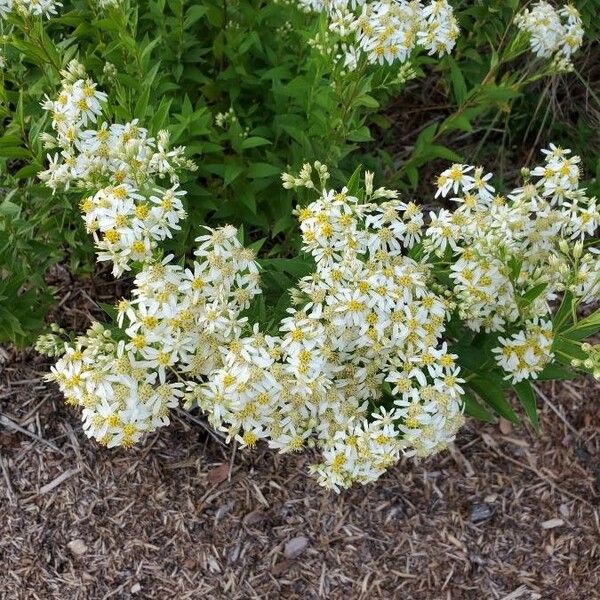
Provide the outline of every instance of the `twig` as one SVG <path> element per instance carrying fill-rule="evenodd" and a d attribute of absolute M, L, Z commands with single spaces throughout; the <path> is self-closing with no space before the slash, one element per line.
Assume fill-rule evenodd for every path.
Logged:
<path fill-rule="evenodd" d="M 527 586 L 523 585 L 518 588 L 509 594 L 503 597 L 501 600 L 517 600 L 526 594 L 530 594 L 530 598 L 533 600 L 542 597 L 537 594 L 538 593 L 532 592 Z"/>
<path fill-rule="evenodd" d="M 0 455 L 0 464 L 6 484 L 7 495 L 9 499 L 10 503 L 14 505 L 18 503 L 11 483 L 10 476 L 7 466 L 5 463 L 5 459 Z"/>
<path fill-rule="evenodd" d="M 39 494 L 43 494 L 47 493 L 52 490 L 58 486 L 66 480 L 76 474 L 80 473 L 80 468 L 70 469 L 64 472 L 49 483 L 45 485 L 39 490 Z"/>
<path fill-rule="evenodd" d="M 184 418 L 188 419 L 198 425 L 199 425 L 208 432 L 211 437 L 220 444 L 224 447 L 228 447 L 219 436 L 219 433 L 215 431 L 211 428 L 205 423 L 203 421 L 192 415 L 188 412 L 180 408 L 176 409 L 177 414 Z"/>
<path fill-rule="evenodd" d="M 578 432 L 568 421 L 565 417 L 546 395 L 538 386 L 534 385 L 533 387 L 537 394 L 542 398 L 561 420 L 569 430 L 576 438 L 580 437 Z"/>
<path fill-rule="evenodd" d="M 228 481 L 231 481 L 231 477 L 234 465 L 234 460 L 236 455 L 237 447 L 237 442 L 235 442 L 233 448 L 233 453 L 232 451 L 230 462 L 228 476 Z"/>
<path fill-rule="evenodd" d="M 0 423 L 21 433 L 46 445 L 59 453 L 64 454 L 64 452 L 59 448 L 51 442 L 32 432 L 20 426 L 10 419 L 4 415 L 0 415 Z"/>

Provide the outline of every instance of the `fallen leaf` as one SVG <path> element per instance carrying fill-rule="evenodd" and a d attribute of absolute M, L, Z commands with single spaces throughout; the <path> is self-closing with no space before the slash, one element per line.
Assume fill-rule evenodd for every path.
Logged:
<path fill-rule="evenodd" d="M 207 476 L 210 483 L 216 484 L 220 483 L 224 481 L 228 478 L 229 472 L 229 464 L 222 464 L 217 467 L 209 471 Z"/>

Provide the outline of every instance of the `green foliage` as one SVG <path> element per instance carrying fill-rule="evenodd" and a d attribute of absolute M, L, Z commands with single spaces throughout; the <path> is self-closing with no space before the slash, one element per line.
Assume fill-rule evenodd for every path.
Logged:
<path fill-rule="evenodd" d="M 281 171 L 317 159 L 335 164 L 339 173 L 354 166 L 352 155 L 362 143 L 371 140 L 370 116 L 381 125 L 386 119 L 377 112 L 404 84 L 394 68 L 345 74 L 325 55 L 311 47 L 309 40 L 326 31 L 326 22 L 283 3 L 249 0 L 234 2 L 207 0 L 200 2 L 153 0 L 123 3 L 122 7 L 99 11 L 91 1 L 65 2 L 60 15 L 47 22 L 12 15 L 4 49 L 7 67 L 0 85 L 2 132 L 0 155 L 5 164 L 2 188 L 28 191 L 10 196 L 23 220 L 11 223 L 11 236 L 18 235 L 35 267 L 30 277 L 25 264 L 7 275 L 13 288 L 19 281 L 23 291 L 35 288 L 41 293 L 35 328 L 29 326 L 15 307 L 0 299 L 8 320 L 36 334 L 49 299 L 43 273 L 63 256 L 60 249 L 68 249 L 72 267 L 91 268 L 90 244 L 80 224 L 74 194 L 52 199 L 36 183 L 35 176 L 46 160 L 39 134 L 48 126 L 39 105 L 45 95 L 56 93 L 60 70 L 72 57 L 82 61 L 89 74 L 109 95 L 115 119 L 125 122 L 135 117 L 154 134 L 168 125 L 175 144 L 185 145 L 199 167 L 194 179 L 186 182 L 189 217 L 183 231 L 168 249 L 184 253 L 204 222 L 244 224 L 248 242 L 265 238 L 265 256 L 286 257 L 298 250 L 291 197 L 280 188 Z M 27 342 L 33 338 L 17 331 L 0 333 L 0 340 Z M 0 255 L 0 265 L 13 265 L 10 253 Z M 40 255 L 39 245 L 52 249 L 52 259 Z M 40 211 L 41 198 L 45 198 L 49 208 Z M 218 114 L 229 115 L 220 125 Z M 25 200 L 35 195 L 34 203 Z"/>

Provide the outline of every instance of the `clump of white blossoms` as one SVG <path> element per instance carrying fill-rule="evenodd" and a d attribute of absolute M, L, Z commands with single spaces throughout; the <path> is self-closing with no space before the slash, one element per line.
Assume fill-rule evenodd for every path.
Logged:
<path fill-rule="evenodd" d="M 354 0 L 350 1 L 340 0 L 321 1 L 309 0 L 299 0 L 300 6 L 306 10 L 327 12 L 330 22 L 329 29 L 344 39 L 345 65 L 349 68 L 355 68 L 361 55 L 365 55 L 368 63 L 379 64 L 407 61 L 417 46 L 424 48 L 430 55 L 436 54 L 441 56 L 452 51 L 459 33 L 458 25 L 451 6 L 446 0 L 433 0 L 428 4 L 405 0 L 390 0 L 376 1 Z"/>
<path fill-rule="evenodd" d="M 497 195 L 490 183 L 491 174 L 484 175 L 481 168 L 456 164 L 442 173 L 438 180 L 438 194 L 459 205 L 453 212 L 443 209 L 431 216 L 424 242 L 425 250 L 448 261 L 451 294 L 462 322 L 473 331 L 507 332 L 511 335 L 498 337 L 500 345 L 494 350 L 498 364 L 513 383 L 526 379 L 535 379 L 551 360 L 553 335 L 550 304 L 557 299 L 558 293 L 568 290 L 584 304 L 596 300 L 599 288 L 600 259 L 594 247 L 582 255 L 584 238 L 592 238 L 600 222 L 596 199 L 587 197 L 584 190 L 579 187 L 579 156 L 570 156 L 570 151 L 552 145 L 545 152 L 545 164 L 525 173 L 526 179 L 522 186 L 505 195 Z"/>
<path fill-rule="evenodd" d="M 311 435 L 322 450 L 323 462 L 312 467 L 322 485 L 336 489 L 358 481 L 365 483 L 377 478 L 402 455 L 426 456 L 445 448 L 463 423 L 460 369 L 442 336 L 451 305 L 437 293 L 431 265 L 408 256 L 421 237 L 424 216 L 414 203 L 397 200 L 397 193 L 383 188 L 372 191 L 372 174 L 366 173 L 365 193 L 360 199 L 345 188 L 337 192 L 324 187 L 319 199 L 297 211 L 305 250 L 311 253 L 317 266 L 314 273 L 300 280 L 293 294 L 294 307 L 281 326 L 284 366 L 301 385 L 285 403 L 282 439 L 272 435 L 271 445 L 285 448 L 293 440 Z M 315 187 L 308 164 L 298 176 L 284 175 L 284 187 Z M 328 171 L 316 164 L 323 185 Z"/>
<path fill-rule="evenodd" d="M 104 94 L 84 78 L 75 63 L 65 75 L 64 88 L 56 101 L 47 101 L 57 136 L 50 141 L 64 150 L 42 177 L 54 188 L 70 186 L 99 190 L 83 202 L 84 217 L 101 248 L 98 260 L 113 259 L 118 274 L 134 260 L 140 264 L 131 296 L 118 302 L 116 324 L 110 329 L 96 322 L 72 343 L 62 343 L 63 331 L 58 328 L 40 340 L 37 348 L 59 358 L 51 373 L 70 404 L 81 406 L 85 433 L 108 446 L 129 446 L 169 422 L 172 408 L 199 406 L 215 428 L 247 448 L 261 440 L 284 453 L 316 447 L 322 456 L 310 469 L 322 485 L 335 490 L 376 480 L 403 455 L 423 457 L 444 449 L 463 423 L 464 380 L 454 346 L 461 341 L 447 324 L 456 318 L 468 329 L 497 335 L 496 364 L 513 383 L 536 377 L 553 358 L 553 337 L 550 302 L 567 290 L 584 303 L 598 295 L 600 262 L 597 251 L 583 249 L 584 238 L 593 236 L 600 220 L 596 204 L 579 186 L 579 159 L 554 146 L 547 150 L 545 164 L 526 173 L 526 183 L 505 196 L 498 196 L 481 168 L 456 164 L 439 175 L 438 194 L 459 204 L 453 212 L 443 209 L 429 215 L 428 223 L 417 205 L 384 188 L 373 189 L 373 173 L 366 173 L 362 189 L 356 180 L 338 191 L 328 187 L 329 169 L 320 163 L 306 164 L 298 175 L 283 174 L 283 187 L 313 190 L 316 199 L 296 209 L 304 249 L 315 269 L 290 289 L 290 306 L 278 323 L 250 323 L 254 299 L 261 293 L 259 265 L 252 250 L 243 246 L 235 227 L 208 228 L 198 239 L 193 261 L 161 258 L 156 245 L 185 215 L 179 204 L 180 190 L 159 188 L 156 180 L 166 176 L 176 181 L 175 167 L 189 166 L 180 149 L 167 152 L 163 133 L 155 143 L 135 121 L 124 125 L 100 123 Z M 137 240 L 145 242 L 138 250 L 131 245 Z"/>
<path fill-rule="evenodd" d="M 0 0 L 0 18 L 6 17 L 9 13 L 14 12 L 26 16 L 37 16 L 50 17 L 57 14 L 57 9 L 62 6 L 61 2 L 54 0 Z"/>
<path fill-rule="evenodd" d="M 95 323 L 85 335 L 78 337 L 73 345 L 67 345 L 65 353 L 52 370 L 51 378 L 57 381 L 68 402 L 83 407 L 84 429 L 87 435 L 110 447 L 118 445 L 129 446 L 138 441 L 143 435 L 169 423 L 170 409 L 179 405 L 189 384 L 185 379 L 209 374 L 222 365 L 219 349 L 226 347 L 240 335 L 244 322 L 239 315 L 258 291 L 258 268 L 254 262 L 252 252 L 241 247 L 234 227 L 225 227 L 198 238 L 197 259 L 187 269 L 173 263 L 171 255 L 160 261 L 150 256 L 135 279 L 132 297 L 117 304 L 120 340 L 99 323 Z"/>
<path fill-rule="evenodd" d="M 292 305 L 271 336 L 242 315 L 259 291 L 259 269 L 250 250 L 242 247 L 232 226 L 210 231 L 197 240 L 196 260 L 186 268 L 173 264 L 172 258 L 149 260 L 136 278 L 132 298 L 118 303 L 119 339 L 98 323 L 66 349 L 51 375 L 71 403 L 82 405 L 85 432 L 108 446 L 134 444 L 142 435 L 168 423 L 169 410 L 182 401 L 188 406 L 197 403 L 207 414 L 212 425 L 248 447 L 263 439 L 272 447 L 289 452 L 317 445 L 324 459 L 311 468 L 323 485 L 334 489 L 375 480 L 403 454 L 425 456 L 445 448 L 463 422 L 460 371 L 442 336 L 450 305 L 434 291 L 431 266 L 406 255 L 421 237 L 423 217 L 416 205 L 396 200 L 396 193 L 384 189 L 372 190 L 372 178 L 367 176 L 367 192 L 361 201 L 344 189 L 337 191 L 324 188 L 328 173 L 323 165 L 316 165 L 323 189 L 316 201 L 298 210 L 305 250 L 314 257 L 316 272 L 301 279 L 292 293 Z M 286 188 L 298 185 L 315 188 L 308 165 L 299 178 L 285 177 Z"/>
<path fill-rule="evenodd" d="M 538 56 L 544 58 L 554 58 L 555 62 L 565 70 L 571 67 L 571 57 L 582 45 L 584 32 L 580 15 L 576 8 L 570 4 L 564 5 L 558 10 L 544 0 L 540 0 L 531 7 L 524 10 L 517 16 L 516 23 L 519 29 L 527 33 L 530 37 L 530 48 Z"/>
<path fill-rule="evenodd" d="M 74 187 L 87 191 L 96 190 L 81 201 L 80 207 L 88 230 L 94 236 L 99 260 L 113 262 L 113 271 L 116 276 L 129 269 L 134 261 L 143 262 L 151 255 L 158 242 L 172 236 L 185 214 L 182 199 L 186 192 L 179 188 L 177 172 L 181 170 L 194 170 L 196 166 L 184 156 L 184 147 L 169 148 L 169 133 L 161 130 L 155 140 L 135 119 L 127 123 L 109 123 L 102 117 L 102 107 L 108 96 L 97 89 L 96 84 L 87 78 L 80 64 L 73 60 L 63 74 L 62 89 L 55 100 L 47 99 L 42 107 L 51 113 L 55 136 L 46 135 L 44 139 L 46 148 L 58 148 L 59 152 L 49 156 L 49 168 L 38 176 L 54 191 Z M 165 187 L 164 180 L 169 180 L 170 187 Z"/>

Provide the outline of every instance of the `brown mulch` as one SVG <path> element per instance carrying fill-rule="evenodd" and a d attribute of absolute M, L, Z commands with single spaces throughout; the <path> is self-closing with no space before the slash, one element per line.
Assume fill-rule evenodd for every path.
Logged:
<path fill-rule="evenodd" d="M 14 600 L 192 599 L 423 599 L 584 600 L 600 598 L 600 444 L 599 387 L 593 380 L 543 387 L 541 435 L 506 423 L 490 426 L 468 424 L 452 451 L 423 462 L 400 464 L 375 484 L 335 495 L 319 488 L 306 472 L 310 456 L 281 456 L 262 448 L 252 453 L 221 447 L 198 425 L 183 416 L 135 450 L 105 450 L 84 437 L 76 413 L 64 406 L 56 390 L 41 380 L 46 366 L 32 354 L 6 356 L 0 384 L 0 598 Z"/>

